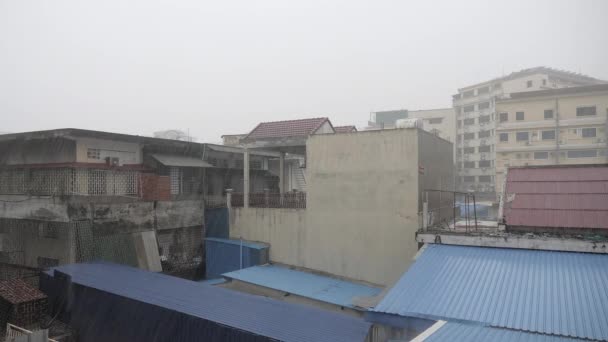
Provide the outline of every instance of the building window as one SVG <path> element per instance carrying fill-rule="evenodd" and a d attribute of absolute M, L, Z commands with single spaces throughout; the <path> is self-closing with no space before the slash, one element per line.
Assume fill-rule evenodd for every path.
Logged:
<path fill-rule="evenodd" d="M 465 154 L 471 154 L 475 153 L 475 148 L 473 147 L 465 147 L 463 150 Z"/>
<path fill-rule="evenodd" d="M 573 151 L 568 151 L 567 154 L 568 158 L 592 158 L 597 157 L 597 150 L 575 150 Z"/>
<path fill-rule="evenodd" d="M 464 168 L 475 168 L 475 162 L 471 161 L 466 161 L 468 162 L 464 162 Z"/>
<path fill-rule="evenodd" d="M 547 83 L 547 80 L 545 79 L 542 80 L 542 84 L 544 87 Z"/>
<path fill-rule="evenodd" d="M 534 152 L 534 159 L 548 159 L 548 152 Z"/>
<path fill-rule="evenodd" d="M 502 122 L 507 122 L 508 120 L 508 113 L 500 113 L 499 116 L 499 121 Z"/>
<path fill-rule="evenodd" d="M 491 136 L 491 131 L 489 130 L 485 130 L 487 131 L 481 131 L 478 133 L 478 137 L 481 138 L 486 138 Z"/>
<path fill-rule="evenodd" d="M 552 119 L 553 117 L 553 110 L 551 109 L 547 109 L 549 110 L 544 110 L 544 119 Z"/>
<path fill-rule="evenodd" d="M 473 176 L 464 176 L 463 179 L 464 182 L 473 182 L 475 181 L 475 177 Z"/>
<path fill-rule="evenodd" d="M 492 176 L 479 176 L 478 178 L 479 182 L 485 183 L 489 183 L 492 182 Z"/>
<path fill-rule="evenodd" d="M 527 86 L 527 88 L 529 88 L 533 87 L 533 82 L 532 80 L 528 80 L 526 84 Z"/>
<path fill-rule="evenodd" d="M 490 115 L 484 115 L 479 117 L 479 122 L 480 124 L 485 123 L 489 123 L 490 121 Z"/>
<path fill-rule="evenodd" d="M 478 109 L 480 110 L 484 109 L 488 109 L 490 107 L 490 103 L 488 102 L 482 102 L 484 103 L 479 103 L 478 105 Z"/>
<path fill-rule="evenodd" d="M 482 160 L 480 161 L 479 162 L 479 166 L 480 168 L 491 167 L 491 161 L 489 160 Z"/>
<path fill-rule="evenodd" d="M 477 95 L 489 93 L 489 86 L 485 86 L 487 87 L 478 88 L 477 93 L 479 94 Z"/>
<path fill-rule="evenodd" d="M 509 134 L 507 133 L 500 133 L 499 136 L 499 141 L 502 142 L 508 142 L 509 140 Z"/>
<path fill-rule="evenodd" d="M 544 140 L 554 140 L 555 138 L 556 133 L 555 130 L 548 130 L 546 131 L 542 131 L 541 136 L 543 141 Z"/>
<path fill-rule="evenodd" d="M 428 120 L 429 122 L 429 124 L 441 124 L 443 120 L 443 118 L 432 118 Z"/>
<path fill-rule="evenodd" d="M 524 112 L 516 112 L 516 119 L 517 121 L 521 121 L 524 120 Z"/>
<path fill-rule="evenodd" d="M 252 160 L 250 166 L 251 169 L 262 169 L 262 162 L 259 160 Z"/>
<path fill-rule="evenodd" d="M 475 109 L 474 105 L 468 105 L 470 106 L 465 106 L 463 107 L 463 111 L 464 113 L 473 112 Z"/>
<path fill-rule="evenodd" d="M 576 114 L 578 116 L 592 116 L 596 115 L 596 106 L 586 106 L 584 107 L 577 107 Z"/>
<path fill-rule="evenodd" d="M 491 152 L 491 146 L 489 145 L 483 145 L 478 147 L 478 150 L 480 153 L 485 152 Z"/>
<path fill-rule="evenodd" d="M 517 132 L 516 135 L 516 141 L 529 141 L 529 132 Z"/>
<path fill-rule="evenodd" d="M 465 98 L 472 97 L 476 94 L 474 94 L 474 90 L 471 90 L 467 91 L 463 92 L 463 93 L 462 97 Z"/>
<path fill-rule="evenodd" d="M 464 136 L 464 140 L 471 140 L 475 139 L 475 134 L 473 133 L 465 133 Z"/>
<path fill-rule="evenodd" d="M 596 128 L 582 128 L 582 137 L 585 138 L 589 138 L 596 137 Z"/>
<path fill-rule="evenodd" d="M 465 119 L 464 121 L 464 125 L 471 125 L 475 124 L 475 119 L 473 118 L 468 118 L 470 119 Z"/>
<path fill-rule="evenodd" d="M 100 159 L 100 149 L 90 148 L 88 148 L 87 151 L 87 158 L 90 159 Z"/>

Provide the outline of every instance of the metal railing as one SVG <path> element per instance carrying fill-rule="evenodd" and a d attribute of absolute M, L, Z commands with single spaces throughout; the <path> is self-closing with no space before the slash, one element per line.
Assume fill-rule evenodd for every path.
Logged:
<path fill-rule="evenodd" d="M 431 189 L 424 189 L 423 211 L 420 213 L 421 223 L 421 227 L 424 231 L 430 228 L 441 229 L 456 229 L 458 222 L 462 221 L 461 225 L 467 232 L 473 229 L 478 230 L 478 220 L 476 206 L 476 199 L 474 193 Z M 459 204 L 464 205 L 464 209 L 462 213 Z"/>
<path fill-rule="evenodd" d="M 9 342 L 14 341 L 19 337 L 28 336 L 33 334 L 33 331 L 28 330 L 9 323 L 7 323 L 5 339 L 5 341 Z M 58 342 L 57 340 L 49 338 L 47 338 L 47 342 Z"/>
<path fill-rule="evenodd" d="M 297 192 L 293 192 L 283 193 L 284 194 L 267 192 L 257 193 L 249 193 L 249 206 L 256 208 L 281 208 L 304 209 L 306 208 L 306 192 Z M 243 193 L 232 193 L 231 198 L 231 207 L 244 207 Z"/>

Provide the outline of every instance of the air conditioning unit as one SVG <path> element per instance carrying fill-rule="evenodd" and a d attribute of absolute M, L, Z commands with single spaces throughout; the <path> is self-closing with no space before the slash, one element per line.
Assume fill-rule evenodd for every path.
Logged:
<path fill-rule="evenodd" d="M 107 157 L 105 158 L 107 166 L 119 166 L 119 158 L 117 157 Z"/>

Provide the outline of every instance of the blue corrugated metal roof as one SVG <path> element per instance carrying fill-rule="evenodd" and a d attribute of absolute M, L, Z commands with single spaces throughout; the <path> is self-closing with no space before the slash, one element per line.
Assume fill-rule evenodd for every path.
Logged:
<path fill-rule="evenodd" d="M 470 321 L 498 327 L 566 336 L 608 340 L 608 255 L 516 249 L 469 247 L 431 244 L 424 251 L 379 304 L 371 311 L 398 315 L 432 319 Z"/>
<path fill-rule="evenodd" d="M 236 239 L 211 238 L 205 238 L 205 240 L 219 242 L 234 245 L 241 245 L 241 244 L 245 247 L 257 249 L 260 249 L 269 248 L 269 245 L 267 244 Z"/>
<path fill-rule="evenodd" d="M 425 342 L 457 342 L 461 341 L 474 342 L 509 342 L 516 341 L 539 342 L 578 342 L 585 341 L 580 339 L 549 335 L 512 330 L 507 329 L 486 327 L 475 325 L 463 324 L 452 322 L 448 322 L 426 339 Z"/>
<path fill-rule="evenodd" d="M 382 289 L 375 287 L 368 286 L 342 280 L 301 271 L 294 270 L 284 267 L 273 265 L 267 265 L 263 266 L 256 266 L 223 274 L 223 276 L 229 278 L 309 298 L 341 306 L 353 308 L 352 300 L 356 297 L 374 296 L 380 293 Z"/>
<path fill-rule="evenodd" d="M 168 309 L 259 335 L 283 341 L 364 341 L 371 325 L 360 319 L 307 306 L 283 302 L 259 296 L 255 296 L 217 287 L 200 285 L 200 283 L 120 265 L 101 263 L 99 264 L 76 264 L 60 266 L 52 270 L 58 270 L 71 276 L 74 283 L 93 288 L 127 298 Z"/>

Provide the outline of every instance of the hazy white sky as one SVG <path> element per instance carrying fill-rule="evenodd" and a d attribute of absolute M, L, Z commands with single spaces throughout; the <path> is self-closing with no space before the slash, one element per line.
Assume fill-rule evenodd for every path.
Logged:
<path fill-rule="evenodd" d="M 56 0 L 50 1 L 0 0 L 0 131 L 14 132 L 71 127 L 149 135 L 154 131 L 172 128 L 187 130 L 201 142 L 217 142 L 222 134 L 248 132 L 260 121 L 329 116 L 335 125 L 352 124 L 364 126 L 371 111 L 405 108 L 413 110 L 451 106 L 451 96 L 458 88 L 517 70 L 541 65 L 581 72 L 599 78 L 608 79 L 608 1 L 527 1 L 464 1 L 329 1 L 250 0 L 236 1 L 166 0 Z"/>

